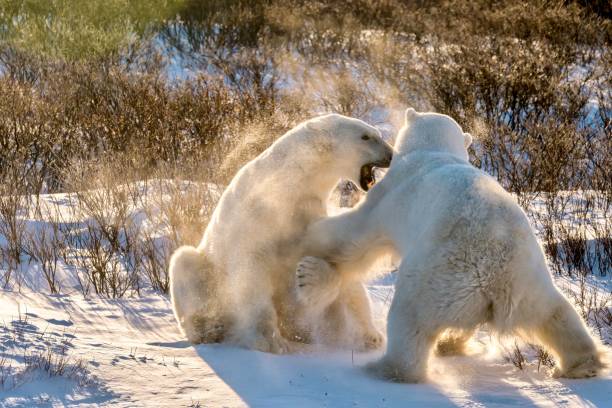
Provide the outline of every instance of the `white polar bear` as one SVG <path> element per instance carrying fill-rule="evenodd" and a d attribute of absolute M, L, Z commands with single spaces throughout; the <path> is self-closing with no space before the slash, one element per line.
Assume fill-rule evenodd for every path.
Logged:
<path fill-rule="evenodd" d="M 251 349 L 273 352 L 286 352 L 289 344 L 286 339 L 307 341 L 308 327 L 303 327 L 308 315 L 296 297 L 294 267 L 302 256 L 301 239 L 312 222 L 326 216 L 326 201 L 332 189 L 341 178 L 352 180 L 366 190 L 374 183 L 373 167 L 389 167 L 393 150 L 380 136 L 378 130 L 362 121 L 335 114 L 330 114 L 306 121 L 284 135 L 238 172 L 222 195 L 198 247 L 181 246 L 173 255 L 170 262 L 170 289 L 174 312 L 181 328 L 191 343 L 224 341 Z M 330 307 L 325 317 L 338 334 L 345 317 L 355 320 L 359 328 L 358 341 L 365 345 L 379 345 L 383 338 L 371 322 L 369 299 L 362 283 L 354 282 L 343 288 L 334 307 Z"/>
<path fill-rule="evenodd" d="M 364 270 L 360 261 L 385 248 L 397 251 L 401 258 L 395 294 L 388 316 L 388 348 L 384 357 L 367 368 L 376 374 L 397 381 L 415 382 L 425 379 L 428 357 L 437 339 L 448 330 L 456 330 L 461 334 L 444 345 L 459 347 L 480 324 L 487 323 L 499 333 L 511 333 L 541 344 L 558 358 L 556 375 L 575 378 L 595 376 L 603 366 L 602 351 L 573 307 L 554 285 L 541 248 L 524 213 L 509 194 L 493 178 L 469 164 L 467 149 L 472 139 L 451 117 L 433 113 L 420 113 L 408 108 L 405 126 L 399 131 L 394 157 L 387 175 L 369 192 L 365 200 L 350 212 L 314 223 L 305 238 L 306 251 L 316 258 L 306 258 L 298 266 L 298 285 L 303 297 L 323 303 L 327 293 L 333 293 L 340 282 L 359 279 Z"/>

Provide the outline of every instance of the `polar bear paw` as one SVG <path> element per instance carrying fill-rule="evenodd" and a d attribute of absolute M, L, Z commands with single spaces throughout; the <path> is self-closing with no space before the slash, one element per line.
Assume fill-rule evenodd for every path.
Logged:
<path fill-rule="evenodd" d="M 268 352 L 276 354 L 283 354 L 290 353 L 292 350 L 290 342 L 279 334 L 280 333 L 276 333 L 272 337 L 272 338 L 267 339 L 267 342 L 269 346 Z"/>
<path fill-rule="evenodd" d="M 379 331 L 375 328 L 372 328 L 366 332 L 363 337 L 363 347 L 365 351 L 372 350 L 381 349 L 385 342 L 385 336 Z"/>
<path fill-rule="evenodd" d="M 290 353 L 292 350 L 291 343 L 277 332 L 269 334 L 270 335 L 256 332 L 243 335 L 238 339 L 234 339 L 234 341 L 229 341 L 239 347 L 247 349 L 276 354 L 283 354 Z"/>
<path fill-rule="evenodd" d="M 561 367 L 557 366 L 553 372 L 553 377 L 557 378 L 561 377 L 568 378 L 588 378 L 598 376 L 605 366 L 598 355 L 593 355 L 573 364 L 570 366 L 563 369 Z"/>
<path fill-rule="evenodd" d="M 340 288 L 340 281 L 334 268 L 327 262 L 321 258 L 313 257 L 304 257 L 298 264 L 296 270 L 296 286 L 298 299 L 302 304 L 309 305 L 315 305 L 321 307 L 325 307 L 330 304 L 337 298 Z"/>
<path fill-rule="evenodd" d="M 424 381 L 424 377 L 420 374 L 411 372 L 398 364 L 389 360 L 385 356 L 382 359 L 368 364 L 364 367 L 365 371 L 373 377 L 393 382 L 410 383 L 416 383 Z"/>

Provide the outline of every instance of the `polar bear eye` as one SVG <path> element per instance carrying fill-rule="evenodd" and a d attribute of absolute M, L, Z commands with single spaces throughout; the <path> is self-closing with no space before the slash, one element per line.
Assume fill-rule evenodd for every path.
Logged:
<path fill-rule="evenodd" d="M 370 139 L 371 138 L 367 135 L 363 135 L 362 134 L 361 139 L 366 141 Z"/>

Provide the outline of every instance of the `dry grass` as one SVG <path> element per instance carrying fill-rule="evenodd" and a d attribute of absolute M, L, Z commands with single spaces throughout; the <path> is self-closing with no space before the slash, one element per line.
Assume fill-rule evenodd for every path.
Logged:
<path fill-rule="evenodd" d="M 0 325 L 0 347 L 3 351 L 0 357 L 0 389 L 10 389 L 42 376 L 55 377 L 60 376 L 74 381 L 81 386 L 87 385 L 94 379 L 90 376 L 85 360 L 71 356 L 72 343 L 70 335 L 45 330 L 41 332 L 37 326 L 30 320 L 27 312 L 22 313 L 20 308 L 17 318 L 8 324 L 4 323 Z"/>
<path fill-rule="evenodd" d="M 292 126 L 317 112 L 334 111 L 375 121 L 382 107 L 390 110 L 388 120 L 397 126 L 406 105 L 450 114 L 478 137 L 471 152 L 473 162 L 493 175 L 511 191 L 539 224 L 553 271 L 571 276 L 606 275 L 612 268 L 612 153 L 610 21 L 606 4 L 534 0 L 525 3 L 454 0 L 410 3 L 393 0 L 315 1 L 220 1 L 174 1 L 154 16 L 126 15 L 139 26 L 128 43 L 117 36 L 97 45 L 82 44 L 70 32 L 29 35 L 39 29 L 32 10 L 22 13 L 23 23 L 12 28 L 0 50 L 0 266 L 2 285 L 19 285 L 21 269 L 31 262 L 37 263 L 52 293 L 64 290 L 57 280 L 58 268 L 74 269 L 84 295 L 94 294 L 115 297 L 139 293 L 145 287 L 168 291 L 167 258 L 178 245 L 198 242 L 218 198 L 218 193 L 239 168 Z M 26 209 L 42 218 L 40 193 L 71 192 L 81 224 L 53 217 L 44 230 L 28 231 L 23 215 Z M 105 20 L 120 21 L 124 13 L 114 6 L 93 23 L 85 39 L 90 38 Z M 189 75 L 175 80 L 168 65 L 170 53 L 190 69 Z M 61 1 L 56 3 L 51 26 L 74 17 Z M 581 202 L 568 204 L 565 189 L 589 192 Z M 545 197 L 547 213 L 534 212 L 530 205 L 536 197 Z M 56 38 L 69 38 L 74 49 L 57 48 Z M 562 224 L 571 208 L 580 222 Z M 142 228 L 142 214 L 158 229 Z M 85 10 L 83 19 L 92 18 L 91 10 Z"/>

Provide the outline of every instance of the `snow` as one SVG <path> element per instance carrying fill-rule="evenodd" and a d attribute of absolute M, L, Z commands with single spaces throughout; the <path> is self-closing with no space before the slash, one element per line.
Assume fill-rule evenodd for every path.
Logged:
<path fill-rule="evenodd" d="M 205 406 L 301 407 L 490 406 L 533 405 L 542 406 L 605 406 L 612 397 L 612 375 L 586 380 L 552 380 L 549 372 L 532 364 L 522 371 L 505 361 L 496 340 L 481 332 L 473 342 L 471 355 L 463 357 L 433 357 L 429 383 L 423 384 L 395 384 L 369 378 L 359 367 L 378 357 L 380 353 L 355 353 L 348 351 L 312 350 L 293 355 L 280 356 L 217 345 L 192 346 L 183 341 L 175 323 L 168 298 L 154 294 L 132 299 L 84 299 L 80 296 L 51 296 L 39 293 L 5 292 L 0 300 L 0 318 L 6 323 L 14 320 L 27 309 L 29 325 L 39 332 L 63 334 L 67 327 L 72 336 L 69 357 L 85 361 L 91 379 L 82 387 L 74 380 L 40 375 L 32 380 L 0 392 L 3 407 L 25 406 L 106 405 L 129 406 L 187 406 L 198 402 Z M 388 307 L 389 285 L 371 286 L 377 317 Z M 3 340 L 2 351 L 11 358 L 21 355 L 19 346 L 6 348 Z"/>
<path fill-rule="evenodd" d="M 364 353 L 308 347 L 293 355 L 274 355 L 219 345 L 192 346 L 184 340 L 179 332 L 167 297 L 144 288 L 140 296 L 111 299 L 91 295 L 85 298 L 74 286 L 73 271 L 61 267 L 57 275 L 64 281 L 62 295 L 49 295 L 44 280 L 36 280 L 37 265 L 31 263 L 23 272 L 23 287 L 0 291 L 0 384 L 0 407 L 60 406 L 132 406 L 177 407 L 181 406 L 268 407 L 433 407 L 460 406 L 470 407 L 543 406 L 609 406 L 612 399 L 612 372 L 594 379 L 582 380 L 553 379 L 547 366 L 538 367 L 537 361 L 525 345 L 528 362 L 522 371 L 506 359 L 515 344 L 515 339 L 496 339 L 483 329 L 473 338 L 468 357 L 432 357 L 428 382 L 421 384 L 396 384 L 369 378 L 360 367 L 379 357 L 383 351 Z M 369 285 L 376 324 L 384 330 L 385 318 L 392 297 L 394 274 L 388 273 Z M 48 370 L 28 367 L 25 359 L 53 349 L 64 358 L 68 368 L 60 375 L 50 375 Z M 75 198 L 68 195 L 48 195 L 41 198 L 42 202 L 52 202 L 65 221 L 79 222 L 73 208 Z M 610 296 L 612 286 L 609 273 L 606 277 L 593 276 L 581 283 L 603 299 Z M 571 293 L 578 293 L 581 281 L 556 277 L 559 287 Z M 44 229 L 44 220 L 35 221 L 31 213 L 27 225 Z M 148 222 L 137 207 L 133 212 L 144 226 Z M 606 332 L 597 333 L 609 344 L 612 337 L 608 327 Z M 391 266 L 381 264 L 387 271 Z"/>

